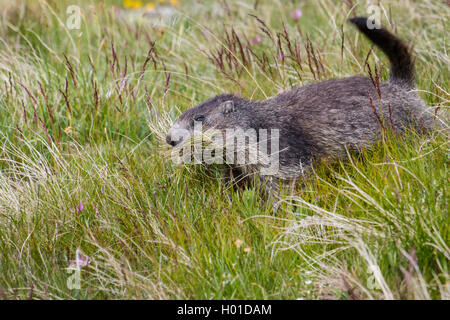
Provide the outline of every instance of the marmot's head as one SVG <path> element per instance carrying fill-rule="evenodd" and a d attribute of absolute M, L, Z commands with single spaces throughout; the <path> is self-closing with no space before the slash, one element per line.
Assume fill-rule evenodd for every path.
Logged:
<path fill-rule="evenodd" d="M 222 130 L 232 128 L 249 126 L 249 113 L 242 110 L 247 109 L 251 101 L 240 98 L 230 94 L 222 94 L 209 99 L 195 107 L 188 110 L 181 115 L 167 133 L 166 142 L 173 146 L 177 145 L 193 136 L 194 128 L 195 124 L 201 124 L 202 131 L 213 129 Z"/>

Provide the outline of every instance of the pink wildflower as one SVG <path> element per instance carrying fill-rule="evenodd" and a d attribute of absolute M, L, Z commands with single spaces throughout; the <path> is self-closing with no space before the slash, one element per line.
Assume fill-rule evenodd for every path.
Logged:
<path fill-rule="evenodd" d="M 79 268 L 88 266 L 90 262 L 90 257 L 86 255 L 84 255 L 80 249 L 77 249 L 76 252 L 76 258 L 70 262 L 70 266 L 75 267 L 79 269 Z"/>
<path fill-rule="evenodd" d="M 258 36 L 255 37 L 250 39 L 250 41 L 249 41 L 251 45 L 257 44 L 261 42 L 261 38 Z"/>
<path fill-rule="evenodd" d="M 302 11 L 299 9 L 297 9 L 293 11 L 290 14 L 291 18 L 296 22 L 302 17 Z"/>

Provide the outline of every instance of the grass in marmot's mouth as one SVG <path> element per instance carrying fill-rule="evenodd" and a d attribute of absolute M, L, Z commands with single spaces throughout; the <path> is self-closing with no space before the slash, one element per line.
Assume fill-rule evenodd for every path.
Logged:
<path fill-rule="evenodd" d="M 203 299 L 381 299 L 450 299 L 449 274 L 448 162 L 448 133 L 443 129 L 426 136 L 411 132 L 404 138 L 389 136 L 364 154 L 350 156 L 351 161 L 315 164 L 314 174 L 270 202 L 252 188 L 229 188 L 222 180 L 219 167 L 177 166 L 170 161 L 163 139 L 170 123 L 183 111 L 218 93 L 233 92 L 252 99 L 263 99 L 293 87 L 317 81 L 367 73 L 365 62 L 381 71 L 382 81 L 388 77 L 387 60 L 359 35 L 344 22 L 354 11 L 359 15 L 367 15 L 366 1 L 353 1 L 354 7 L 331 0 L 305 1 L 300 4 L 269 1 L 221 3 L 191 1 L 142 2 L 145 8 L 135 8 L 132 3 L 79 1 L 81 16 L 79 28 L 72 28 L 70 1 L 0 1 L 3 13 L 0 23 L 0 155 L 0 298 L 66 299 L 135 298 L 166 299 L 182 298 Z M 415 47 L 418 93 L 445 123 L 448 116 L 449 81 L 447 33 L 450 9 L 443 1 L 382 1 L 381 22 Z"/>

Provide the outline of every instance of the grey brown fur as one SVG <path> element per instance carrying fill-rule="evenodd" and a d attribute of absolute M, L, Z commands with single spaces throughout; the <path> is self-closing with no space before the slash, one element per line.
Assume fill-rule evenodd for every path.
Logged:
<path fill-rule="evenodd" d="M 347 153 L 346 149 L 359 150 L 376 142 L 380 137 L 382 128 L 379 119 L 385 119 L 387 124 L 392 124 L 395 129 L 401 132 L 407 127 L 430 129 L 433 119 L 432 114 L 414 91 L 414 64 L 408 48 L 403 42 L 384 29 L 367 29 L 367 18 L 352 18 L 351 22 L 388 56 L 391 65 L 389 81 L 380 83 L 381 100 L 373 82 L 370 78 L 359 76 L 330 80 L 299 87 L 262 101 L 252 101 L 229 94 L 218 95 L 187 111 L 181 115 L 167 135 L 167 142 L 174 146 L 182 141 L 172 141 L 172 128 L 192 129 L 193 119 L 203 115 L 203 128 L 214 128 L 218 129 L 235 128 L 271 129 L 276 128 L 280 130 L 280 169 L 277 175 L 269 178 L 271 187 L 278 190 L 278 181 L 289 181 L 302 175 L 310 168 L 313 161 L 322 158 L 344 158 Z M 236 166 L 231 163 L 232 173 L 240 172 L 247 175 L 257 173 L 258 166 Z M 231 101 L 234 106 L 233 110 L 225 110 L 224 104 Z M 379 115 L 374 111 L 374 105 Z"/>

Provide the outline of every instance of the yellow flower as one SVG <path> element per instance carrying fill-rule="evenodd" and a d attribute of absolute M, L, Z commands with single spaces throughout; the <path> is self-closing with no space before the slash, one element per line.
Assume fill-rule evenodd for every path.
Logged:
<path fill-rule="evenodd" d="M 124 0 L 123 4 L 124 6 L 129 8 L 138 9 L 142 7 L 143 5 L 142 1 L 138 0 Z"/>
<path fill-rule="evenodd" d="M 155 10 L 155 4 L 152 2 L 150 2 L 146 4 L 146 9 L 147 11 L 151 11 Z"/>
<path fill-rule="evenodd" d="M 177 5 L 178 4 L 178 0 L 170 0 L 170 3 L 173 5 Z"/>

